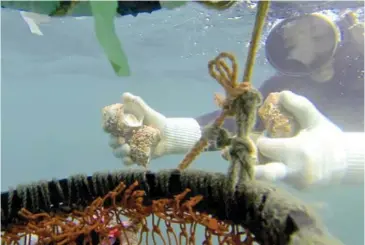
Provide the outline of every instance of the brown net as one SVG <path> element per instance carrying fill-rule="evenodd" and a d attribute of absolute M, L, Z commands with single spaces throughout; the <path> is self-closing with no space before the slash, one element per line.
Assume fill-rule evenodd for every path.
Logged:
<path fill-rule="evenodd" d="M 2 193 L 1 199 L 2 244 L 30 244 L 30 236 L 36 237 L 39 244 L 219 244 L 251 244 L 255 241 L 260 244 L 290 244 L 290 241 L 297 240 L 304 242 L 308 238 L 317 238 L 323 241 L 328 240 L 325 230 L 305 204 L 267 184 L 255 181 L 245 181 L 238 184 L 233 197 L 228 187 L 230 183 L 225 174 L 187 170 L 171 170 L 155 173 L 142 171 L 107 173 L 100 173 L 89 176 L 78 175 L 65 179 L 19 186 L 14 190 Z M 202 241 L 196 241 L 196 226 L 202 226 L 205 230 Z M 128 224 L 121 219 L 128 219 Z M 161 229 L 163 223 L 166 231 Z M 317 244 L 334 244 L 321 242 Z M 147 218 L 151 218 L 150 225 Z"/>
<path fill-rule="evenodd" d="M 121 244 L 129 244 L 148 244 L 148 236 L 151 231 L 152 242 L 156 245 L 157 237 L 165 244 L 195 244 L 196 225 L 203 225 L 205 229 L 205 239 L 202 244 L 212 244 L 212 236 L 217 236 L 219 243 L 234 244 L 251 244 L 253 240 L 250 235 L 241 243 L 240 236 L 244 233 L 239 233 L 237 228 L 232 225 L 231 231 L 229 223 L 220 222 L 216 219 L 202 213 L 197 213 L 193 211 L 194 206 L 201 201 L 202 195 L 194 196 L 182 203 L 190 189 L 188 189 L 172 198 L 166 198 L 152 201 L 151 205 L 147 206 L 143 205 L 144 191 L 134 189 L 139 185 L 137 181 L 128 187 L 122 181 L 118 186 L 103 197 L 98 198 L 82 211 L 74 210 L 66 215 L 42 213 L 34 214 L 22 207 L 18 215 L 26 220 L 26 224 L 16 225 L 6 232 L 3 238 L 5 244 L 15 243 L 24 238 L 24 244 L 28 241 L 32 235 L 38 237 L 38 242 L 47 244 L 51 242 L 59 244 L 73 244 L 78 239 L 83 239 L 83 243 L 92 243 L 96 240 L 102 243 L 109 243 L 111 235 L 117 235 Z M 161 221 L 166 225 L 167 240 L 163 235 L 160 228 Z M 174 231 L 172 224 L 180 224 L 180 234 Z M 152 219 L 152 229 L 149 229 L 147 219 L 150 215 Z M 129 217 L 130 221 L 127 225 L 120 217 Z M 107 202 L 112 202 L 109 207 L 105 208 Z"/>

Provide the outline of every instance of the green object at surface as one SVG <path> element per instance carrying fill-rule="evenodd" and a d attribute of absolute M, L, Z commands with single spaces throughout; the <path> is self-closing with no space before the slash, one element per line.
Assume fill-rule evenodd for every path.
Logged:
<path fill-rule="evenodd" d="M 117 1 L 90 1 L 91 9 L 94 17 L 95 25 L 95 32 L 96 36 L 115 72 L 119 76 L 130 76 L 130 69 L 127 57 L 123 50 L 122 45 L 117 36 L 115 30 L 114 19 L 116 15 Z"/>

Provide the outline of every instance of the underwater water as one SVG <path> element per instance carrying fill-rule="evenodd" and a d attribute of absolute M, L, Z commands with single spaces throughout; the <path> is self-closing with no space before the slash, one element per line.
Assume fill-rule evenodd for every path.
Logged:
<path fill-rule="evenodd" d="M 208 75 L 207 62 L 220 52 L 227 51 L 236 54 L 240 64 L 243 68 L 255 15 L 250 13 L 242 18 L 232 18 L 231 14 L 221 14 L 195 6 L 187 6 L 173 11 L 163 11 L 131 17 L 119 18 L 116 22 L 116 29 L 128 56 L 133 75 L 125 79 L 115 76 L 94 35 L 92 18 L 77 19 L 71 18 L 55 18 L 51 22 L 40 25 L 44 36 L 32 35 L 17 11 L 2 11 L 1 24 L 1 98 L 2 107 L 1 190 L 4 191 L 21 183 L 26 183 L 42 179 L 61 178 L 77 173 L 93 174 L 93 172 L 127 168 L 119 160 L 114 157 L 108 145 L 108 137 L 101 128 L 101 110 L 104 106 L 119 102 L 123 92 L 129 92 L 142 97 L 149 105 L 168 117 L 195 117 L 216 109 L 213 98 L 214 92 L 223 92 L 219 84 Z M 313 189 L 303 192 L 295 191 L 280 183 L 280 186 L 294 193 L 298 197 L 315 206 L 319 203 L 318 212 L 332 234 L 342 240 L 345 244 L 360 245 L 364 243 L 364 186 L 337 186 Z M 192 167 L 205 170 L 226 172 L 228 164 L 222 160 L 219 152 L 201 154 Z M 253 84 L 257 87 L 275 72 L 265 60 L 261 49 L 254 71 Z M 165 156 L 152 162 L 149 169 L 156 170 L 176 167 L 184 155 Z"/>

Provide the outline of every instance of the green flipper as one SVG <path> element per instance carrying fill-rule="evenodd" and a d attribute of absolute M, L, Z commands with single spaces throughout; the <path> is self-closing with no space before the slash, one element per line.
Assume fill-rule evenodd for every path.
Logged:
<path fill-rule="evenodd" d="M 95 23 L 95 30 L 96 36 L 99 42 L 103 48 L 105 53 L 115 72 L 119 76 L 130 76 L 130 69 L 127 57 L 123 50 L 122 45 L 117 36 L 115 32 L 114 18 L 116 17 L 117 1 L 115 0 L 113 1 L 90 1 L 91 10 L 94 17 Z"/>

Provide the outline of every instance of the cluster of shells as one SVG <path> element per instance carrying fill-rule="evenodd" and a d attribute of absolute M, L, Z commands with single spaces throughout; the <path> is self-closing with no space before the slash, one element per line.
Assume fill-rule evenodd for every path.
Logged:
<path fill-rule="evenodd" d="M 263 122 L 266 130 L 269 137 L 276 138 L 286 138 L 295 136 L 299 130 L 299 126 L 294 117 L 282 107 L 279 103 L 279 93 L 270 93 L 258 111 L 258 114 Z"/>
<path fill-rule="evenodd" d="M 118 103 L 107 106 L 102 109 L 102 126 L 104 131 L 116 137 L 121 144 L 126 143 L 130 146 L 130 157 L 134 163 L 146 167 L 150 161 L 153 150 L 159 141 L 160 139 L 160 132 L 159 130 L 149 126 L 143 125 L 143 116 L 138 117 L 138 116 L 125 112 L 124 109 L 123 104 Z"/>

